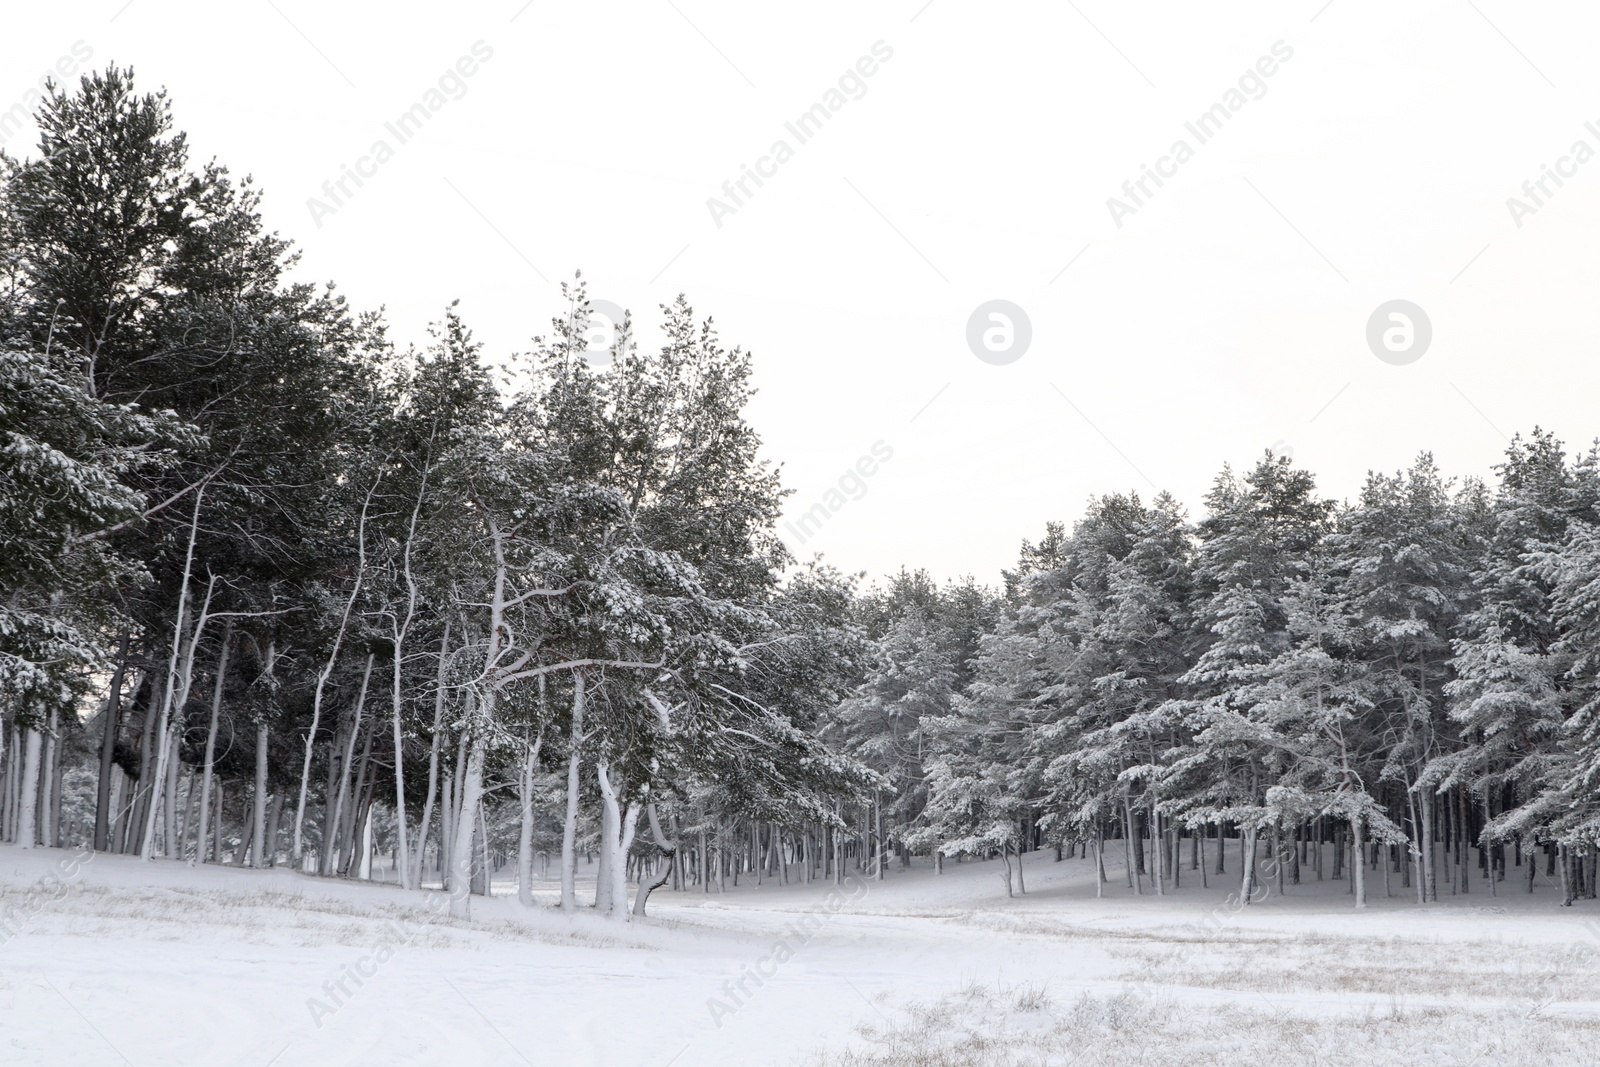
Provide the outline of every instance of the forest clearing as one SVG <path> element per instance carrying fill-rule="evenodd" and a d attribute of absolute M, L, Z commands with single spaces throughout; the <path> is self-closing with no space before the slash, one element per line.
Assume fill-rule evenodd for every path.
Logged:
<path fill-rule="evenodd" d="M 1561 909 L 1553 885 L 1447 898 L 1421 914 L 1402 899 L 1376 899 L 1365 916 L 1348 909 L 1345 881 L 1305 881 L 1243 910 L 1229 901 L 1233 878 L 1136 897 L 1117 873 L 1095 900 L 1090 861 L 1040 852 L 1023 857 L 1026 894 L 1007 898 L 999 860 L 917 867 L 847 881 L 843 908 L 827 911 L 828 882 L 745 885 L 721 893 L 663 892 L 652 902 L 653 920 L 619 928 L 597 916 L 518 907 L 513 885 L 497 880 L 495 898 L 475 900 L 472 920 L 452 919 L 393 886 L 99 855 L 24 920 L 9 914 L 0 1017 L 5 1062 L 179 1064 L 205 1046 L 209 1065 L 483 1062 L 589 1064 L 1060 1064 L 1233 1062 L 1251 1064 L 1588 1062 L 1600 1044 L 1600 926 L 1587 908 Z M 0 846 L 0 881 L 7 901 L 45 876 L 61 856 Z M 181 1037 L 147 1022 L 176 1002 L 189 1006 Z M 807 913 L 825 916 L 801 943 L 794 924 Z M 541 903 L 555 903 L 560 886 L 543 880 L 534 889 Z M 787 938 L 793 957 L 776 961 L 771 946 Z"/>
<path fill-rule="evenodd" d="M 0 40 L 0 133 L 0 1065 L 441 1065 L 927 1067 L 1411 1065 L 1600 1067 L 1600 370 L 1596 370 L 1593 123 L 1580 127 L 1600 9 L 1447 3 L 1165 5 L 825 5 L 801 17 L 722 0 L 564 5 L 498 0 L 384 15 L 302 0 L 204 10 L 193 0 L 29 7 Z"/>

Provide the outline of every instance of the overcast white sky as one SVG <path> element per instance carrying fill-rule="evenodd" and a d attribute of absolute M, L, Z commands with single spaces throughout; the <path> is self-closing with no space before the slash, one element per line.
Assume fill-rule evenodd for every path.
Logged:
<path fill-rule="evenodd" d="M 1539 423 L 1580 444 L 1597 434 L 1594 303 L 1600 159 L 1577 163 L 1519 228 L 1506 202 L 1583 142 L 1600 152 L 1600 72 L 1591 55 L 1600 13 L 1582 4 L 1364 2 L 977 4 L 946 0 L 781 6 L 701 0 L 361 5 L 309 0 L 97 1 L 10 10 L 0 46 L 0 112 L 80 42 L 92 65 L 134 64 L 142 88 L 168 87 L 196 160 L 215 156 L 265 188 L 268 223 L 301 248 L 305 278 L 336 281 L 357 307 L 387 306 L 396 341 L 414 340 L 453 298 L 494 355 L 521 349 L 560 310 L 557 283 L 581 268 L 594 296 L 634 309 L 653 345 L 656 306 L 681 292 L 757 359 L 756 422 L 793 495 L 791 515 L 810 509 L 879 440 L 894 456 L 796 552 L 878 575 L 906 564 L 993 581 L 1049 518 L 1074 519 L 1094 493 L 1170 488 L 1193 512 L 1221 464 L 1249 465 L 1267 447 L 1291 448 L 1331 496 L 1352 496 L 1369 469 L 1395 469 L 1429 448 L 1449 473 L 1487 475 L 1510 435 Z M 1381 362 L 1366 344 L 1368 317 L 1392 299 L 1412 300 L 1432 321 L 1431 347 L 1409 366 Z M 1007 366 L 981 362 L 967 345 L 968 316 L 993 298 L 1021 306 L 1033 324 L 1029 350 Z M 804 145 L 784 127 L 826 96 L 875 44 L 892 51 Z M 1106 202 L 1182 138 L 1194 152 L 1119 228 Z M 1226 97 L 1275 45 L 1292 51 L 1203 145 L 1185 126 Z M 719 226 L 706 202 L 782 139 L 794 153 Z M 403 145 L 386 129 L 481 42 L 493 55 L 445 90 L 424 129 Z M 306 202 L 384 139 L 395 152 L 335 213 L 315 220 Z M 8 152 L 32 150 L 31 128 L 5 139 Z"/>

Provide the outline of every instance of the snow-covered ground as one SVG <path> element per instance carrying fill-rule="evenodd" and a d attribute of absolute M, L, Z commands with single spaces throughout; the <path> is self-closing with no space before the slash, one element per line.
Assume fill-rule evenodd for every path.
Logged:
<path fill-rule="evenodd" d="M 0 1064 L 541 1064 L 656 1067 L 731 1064 L 1290 1063 L 1485 1062 L 1600 1063 L 1600 909 L 1590 900 L 1566 909 L 1543 877 L 1530 896 L 1517 881 L 1420 909 L 1400 890 L 1357 914 L 1342 882 L 1308 882 L 1242 911 L 1226 904 L 1234 873 L 1165 896 L 1134 896 L 1113 868 L 1105 899 L 1096 899 L 1087 861 L 1026 857 L 1027 895 L 1007 899 L 998 863 L 951 863 L 940 876 L 923 866 L 845 885 L 743 885 L 724 894 L 657 892 L 650 921 L 619 927 L 596 917 L 520 907 L 508 882 L 490 899 L 474 898 L 471 922 L 445 919 L 419 895 L 384 886 L 317 879 L 282 870 L 259 872 L 0 846 Z"/>

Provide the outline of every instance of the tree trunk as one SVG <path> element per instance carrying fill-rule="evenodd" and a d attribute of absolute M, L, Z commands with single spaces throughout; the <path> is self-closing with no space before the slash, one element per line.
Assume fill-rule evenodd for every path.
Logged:
<path fill-rule="evenodd" d="M 185 787 L 185 799 L 178 837 L 180 855 L 187 856 L 190 833 L 194 826 L 194 817 L 199 793 L 197 780 L 199 773 L 194 767 L 190 767 Z"/>
<path fill-rule="evenodd" d="M 209 724 L 205 749 L 199 818 L 197 825 L 197 841 L 195 862 L 205 862 L 206 847 L 214 773 L 214 758 L 220 711 L 231 647 L 232 626 L 231 619 L 224 630 L 216 671 Z"/>
<path fill-rule="evenodd" d="M 168 858 L 178 861 L 183 859 L 183 850 L 177 836 L 177 793 L 180 752 L 181 722 L 174 721 L 170 733 L 171 752 L 168 759 L 164 787 L 163 820 L 164 848 Z"/>
<path fill-rule="evenodd" d="M 362 734 L 362 721 L 366 711 L 366 687 L 373 676 L 373 663 L 379 657 L 369 652 L 366 656 L 366 669 L 362 671 L 362 686 L 355 695 L 355 715 L 344 743 L 344 754 L 339 761 L 339 784 L 334 791 L 333 810 L 324 812 L 322 832 L 323 843 L 322 871 L 326 876 L 337 872 L 341 866 L 341 851 L 345 854 L 354 853 L 354 847 L 344 831 L 346 823 L 346 796 L 355 801 L 355 794 L 350 792 L 350 771 L 355 762 L 355 742 Z M 371 734 L 367 733 L 366 744 L 371 745 Z M 354 786 L 360 789 L 360 781 Z"/>
<path fill-rule="evenodd" d="M 267 867 L 276 867 L 276 850 L 283 806 L 283 795 L 275 792 L 270 800 L 264 843 L 263 858 Z"/>
<path fill-rule="evenodd" d="M 41 842 L 46 847 L 57 847 L 57 838 L 56 800 L 59 794 L 59 780 L 61 748 L 60 737 L 60 718 L 58 709 L 52 709 L 44 742 L 44 752 L 41 763 L 40 814 Z"/>
<path fill-rule="evenodd" d="M 165 699 L 166 679 L 157 674 L 150 688 L 138 741 L 140 755 L 138 776 L 133 780 L 126 823 L 119 850 L 129 854 L 139 851 L 142 845 L 145 813 L 150 800 L 153 752 L 156 718 L 160 707 Z"/>
<path fill-rule="evenodd" d="M 1165 872 L 1166 860 L 1162 837 L 1162 823 L 1158 810 L 1152 805 L 1148 825 L 1150 837 L 1152 863 L 1151 872 L 1157 896 L 1165 896 Z"/>
<path fill-rule="evenodd" d="M 1433 811 L 1435 796 L 1429 795 L 1420 798 L 1419 806 L 1421 818 L 1420 834 L 1421 856 L 1421 877 L 1424 901 L 1437 902 L 1437 885 L 1434 842 L 1433 837 Z"/>
<path fill-rule="evenodd" d="M 291 850 L 294 867 L 298 870 L 302 867 L 304 818 L 307 799 L 312 758 L 321 716 L 322 703 L 327 682 L 336 665 L 350 617 L 361 590 L 365 575 L 365 524 L 371 500 L 383 476 L 380 472 L 363 502 L 358 521 L 358 558 L 355 579 L 328 658 L 319 674 L 314 688 L 312 721 L 307 735 L 295 817 Z"/>
<path fill-rule="evenodd" d="M 216 785 L 217 803 L 214 816 L 212 848 L 212 862 L 220 865 L 223 860 L 223 822 L 224 788 L 220 779 Z"/>
<path fill-rule="evenodd" d="M 667 861 L 662 872 L 655 881 L 647 884 L 642 878 L 636 894 L 633 910 L 633 915 L 644 918 L 648 899 L 653 892 L 667 884 L 675 865 L 678 853 L 678 843 L 676 838 L 669 840 L 661 828 L 655 805 L 651 803 L 647 809 L 647 817 L 654 841 Z"/>
<path fill-rule="evenodd" d="M 884 879 L 883 848 L 883 831 L 881 801 L 881 797 L 874 794 L 875 842 L 874 840 L 875 851 L 874 859 L 875 865 L 875 877 L 879 880 Z"/>
<path fill-rule="evenodd" d="M 448 887 L 450 894 L 450 913 L 453 918 L 470 918 L 471 849 L 477 806 L 482 796 L 482 777 L 485 754 L 485 743 L 481 731 L 475 731 L 471 740 L 461 788 L 461 816 L 456 820 L 455 837 L 451 850 Z"/>
<path fill-rule="evenodd" d="M 1356 908 L 1360 909 L 1368 907 L 1365 880 L 1364 827 L 1362 818 L 1358 815 L 1351 820 L 1354 849 L 1358 860 L 1352 865 Z"/>
<path fill-rule="evenodd" d="M 1243 871 L 1241 886 L 1241 902 L 1245 905 L 1252 903 L 1253 891 L 1255 887 L 1255 854 L 1258 828 L 1252 825 L 1242 828 L 1241 847 L 1241 864 Z"/>
<path fill-rule="evenodd" d="M 268 756 L 269 726 L 265 720 L 257 724 L 255 772 L 255 794 L 253 800 L 253 817 L 251 850 L 252 866 L 260 869 L 268 865 L 263 860 L 265 850 L 268 767 Z"/>
<path fill-rule="evenodd" d="M 153 858 L 157 799 L 156 791 L 166 778 L 168 759 L 175 755 L 175 741 L 173 725 L 174 709 L 180 715 L 187 698 L 187 681 L 191 674 L 195 649 L 199 642 L 206 609 L 202 608 L 201 619 L 189 634 L 189 647 L 184 660 L 184 682 L 179 693 L 180 647 L 188 630 L 187 617 L 190 585 L 200 509 L 204 494 L 203 485 L 196 495 L 180 589 L 180 593 L 163 696 L 152 743 L 160 747 L 154 774 L 149 784 L 149 805 L 143 828 L 144 839 L 140 848 L 141 859 L 148 861 Z M 209 606 L 214 579 L 207 587 L 206 601 Z"/>
<path fill-rule="evenodd" d="M 710 890 L 708 859 L 708 840 L 703 824 L 698 833 L 698 843 L 696 859 L 698 870 L 698 875 L 703 893 L 709 894 Z"/>
<path fill-rule="evenodd" d="M 356 742 L 362 731 L 364 704 L 376 653 L 369 653 L 353 711 L 353 720 L 345 739 L 344 751 L 339 761 L 339 775 L 337 785 L 324 808 L 323 845 L 319 866 L 322 874 L 331 875 L 337 872 L 340 862 L 339 851 L 346 842 L 341 837 L 345 821 L 346 797 L 350 794 L 352 769 Z"/>
<path fill-rule="evenodd" d="M 609 914 L 613 908 L 615 883 L 612 876 L 612 864 L 615 857 L 612 843 L 621 839 L 621 812 L 618 798 L 609 781 L 608 764 L 598 759 L 595 766 L 602 799 L 600 839 L 595 888 L 594 908 L 598 913 Z"/>
<path fill-rule="evenodd" d="M 519 775 L 520 820 L 518 862 L 518 900 L 523 906 L 532 907 L 534 903 L 532 893 L 534 790 L 534 772 L 542 742 L 542 736 L 531 746 L 526 745 Z"/>
<path fill-rule="evenodd" d="M 25 730 L 21 766 L 20 789 L 16 806 L 17 814 L 17 846 L 22 849 L 32 849 L 36 847 L 38 834 L 36 818 L 38 802 L 41 754 L 41 737 L 38 731 L 30 727 Z"/>
<path fill-rule="evenodd" d="M 340 832 L 341 847 L 340 860 L 336 873 L 345 877 L 355 877 L 357 871 L 356 860 L 362 821 L 371 802 L 372 780 L 369 773 L 373 736 L 376 731 L 377 722 L 370 722 L 363 731 L 362 752 L 350 794 L 350 805 Z"/>
<path fill-rule="evenodd" d="M 359 864 L 355 865 L 360 879 L 370 881 L 372 874 L 373 824 L 371 816 L 372 805 L 370 796 L 365 804 L 361 821 L 361 847 Z"/>
<path fill-rule="evenodd" d="M 397 639 L 394 655 L 392 686 L 392 719 L 393 769 L 395 781 L 395 817 L 397 838 L 395 867 L 402 889 L 411 889 L 408 828 L 404 778 L 403 735 L 402 717 L 403 705 L 401 644 L 404 635 L 403 630 Z"/>
<path fill-rule="evenodd" d="M 575 882 L 576 866 L 576 840 L 580 793 L 581 742 L 585 702 L 585 674 L 580 670 L 573 673 L 574 691 L 567 779 L 566 809 L 563 826 L 562 856 L 561 910 L 570 913 L 576 910 Z"/>
<path fill-rule="evenodd" d="M 626 921 L 630 918 L 626 889 L 626 858 L 630 850 L 640 810 L 638 801 L 630 801 L 625 812 L 620 808 L 620 789 L 610 781 L 608 762 L 599 759 L 596 763 L 596 776 L 602 799 L 601 881 L 597 885 L 596 907 L 615 921 Z"/>
<path fill-rule="evenodd" d="M 438 784 L 438 767 L 446 689 L 445 684 L 450 624 L 447 620 L 441 641 L 436 679 L 435 708 L 432 740 L 430 748 L 428 786 L 422 818 L 420 822 L 416 849 L 415 872 L 412 881 L 413 886 L 421 887 L 424 859 Z"/>
<path fill-rule="evenodd" d="M 1130 798 L 1125 796 L 1124 801 L 1125 824 L 1123 833 L 1125 849 L 1125 862 L 1128 868 L 1128 879 L 1130 887 L 1135 889 L 1136 895 L 1142 895 L 1142 872 L 1135 861 L 1134 852 L 1136 845 L 1142 857 L 1142 846 L 1135 837 L 1135 821 Z"/>
<path fill-rule="evenodd" d="M 93 842 L 95 851 L 108 851 L 110 826 L 114 820 L 111 797 L 111 784 L 115 750 L 121 715 L 121 695 L 128 658 L 130 637 L 129 628 L 125 623 L 121 632 L 117 657 L 107 696 L 103 733 L 100 754 Z"/>
<path fill-rule="evenodd" d="M 1104 871 L 1103 854 L 1103 845 L 1102 832 L 1100 826 L 1096 824 L 1094 840 L 1096 873 L 1095 886 L 1097 900 L 1104 897 L 1104 885 L 1106 880 Z"/>

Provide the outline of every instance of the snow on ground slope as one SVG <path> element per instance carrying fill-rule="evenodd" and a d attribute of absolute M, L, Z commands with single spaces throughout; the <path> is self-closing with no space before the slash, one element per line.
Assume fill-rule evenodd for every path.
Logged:
<path fill-rule="evenodd" d="M 443 918 L 436 894 L 407 894 L 393 887 L 215 867 L 0 847 L 0 1064 L 275 1065 L 521 1063 L 655 1067 L 695 1064 L 963 1064 L 1153 1062 L 1175 1049 L 1191 1064 L 1226 1056 L 1237 1063 L 1468 1062 L 1498 1041 L 1550 1055 L 1570 1045 L 1578 1063 L 1600 1062 L 1600 909 L 1589 900 L 1567 909 L 1544 879 L 1529 896 L 1519 881 L 1419 909 L 1401 890 L 1357 914 L 1342 882 L 1308 882 L 1243 910 L 1228 905 L 1237 869 L 1201 889 L 1194 871 L 1167 897 L 1137 896 L 1116 875 L 1097 900 L 1088 862 L 1031 854 L 1024 863 L 1028 894 L 1008 900 L 997 863 L 949 863 L 941 876 L 922 866 L 846 884 L 743 885 L 724 894 L 657 892 L 648 922 L 625 925 L 519 906 L 504 883 L 493 899 L 474 898 L 471 922 Z M 554 901 L 554 885 L 541 885 L 541 904 Z"/>

